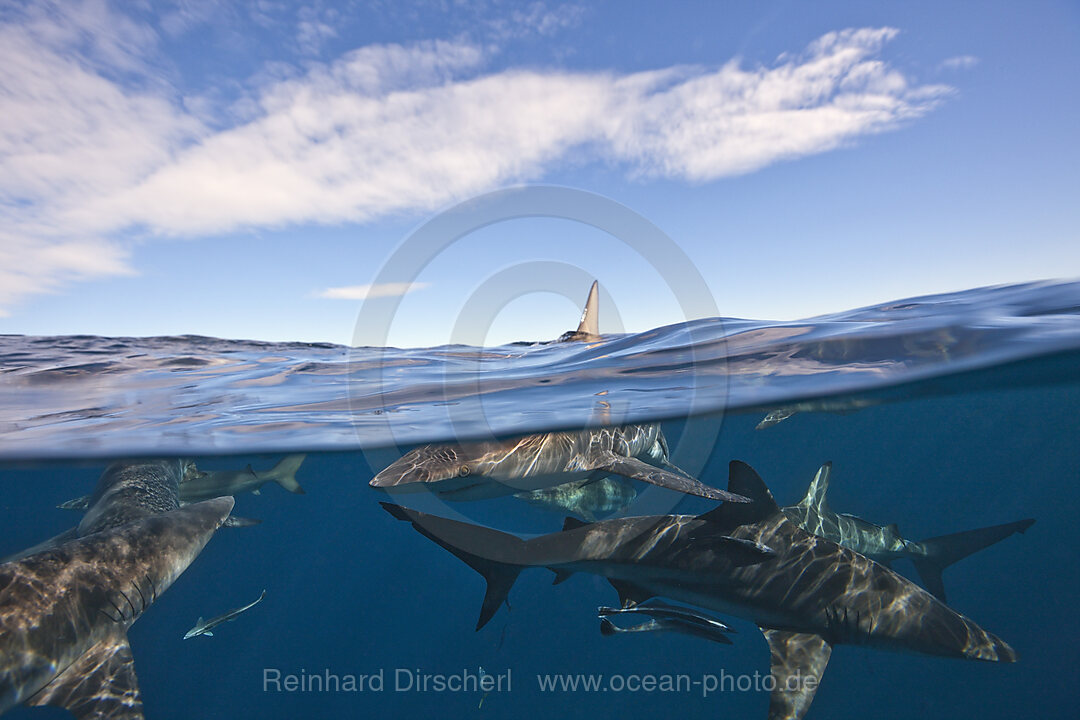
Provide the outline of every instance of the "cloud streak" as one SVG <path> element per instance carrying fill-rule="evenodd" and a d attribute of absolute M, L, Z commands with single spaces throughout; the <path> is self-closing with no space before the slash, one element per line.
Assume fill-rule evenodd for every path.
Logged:
<path fill-rule="evenodd" d="M 326 299 L 358 300 L 364 300 L 376 298 L 401 296 L 427 287 L 429 283 L 419 282 L 400 282 L 337 287 L 328 288 L 316 294 L 318 297 Z"/>
<path fill-rule="evenodd" d="M 918 83 L 876 57 L 895 29 L 851 29 L 823 36 L 802 52 L 767 66 L 674 67 L 628 74 L 508 69 L 488 71 L 492 50 L 461 41 L 361 47 L 327 63 L 308 63 L 306 72 L 262 86 L 247 120 L 230 126 L 212 125 L 184 108 L 201 106 L 197 98 L 180 98 L 162 82 L 131 81 L 134 60 L 117 48 L 140 45 L 105 39 L 89 50 L 75 43 L 76 31 L 50 30 L 47 17 L 0 25 L 0 214 L 4 260 L 0 268 L 0 308 L 75 280 L 128 272 L 127 244 L 133 236 L 195 236 L 243 229 L 317 223 L 369 222 L 393 213 L 424 211 L 509 183 L 539 179 L 571 157 L 605 163 L 632 176 L 702 182 L 758 170 L 774 163 L 830 150 L 925 115 L 950 89 Z M 151 44 L 130 21 L 114 18 L 103 5 L 89 3 L 59 24 L 118 28 L 147 47 Z"/>

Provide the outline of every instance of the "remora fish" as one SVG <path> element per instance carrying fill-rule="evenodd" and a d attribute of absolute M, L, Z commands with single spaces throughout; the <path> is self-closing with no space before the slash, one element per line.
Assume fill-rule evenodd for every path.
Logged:
<path fill-rule="evenodd" d="M 924 586 L 944 603 L 946 598 L 942 575 L 946 567 L 1015 533 L 1023 533 L 1035 522 L 1034 518 L 932 538 L 916 542 L 902 538 L 896 524 L 880 526 L 852 515 L 835 513 L 829 507 L 826 499 L 832 463 L 828 462 L 821 466 L 811 483 L 805 496 L 797 505 L 785 507 L 781 510 L 792 521 L 808 532 L 840 544 L 886 565 L 899 558 L 906 558 L 912 561 Z"/>
<path fill-rule="evenodd" d="M 705 485 L 669 463 L 666 439 L 657 423 L 537 434 L 509 440 L 466 444 L 428 445 L 411 451 L 379 473 L 369 483 L 383 489 L 408 490 L 427 489 L 445 500 L 459 501 L 483 499 L 545 488 L 614 474 L 692 495 L 731 502 L 744 502 L 746 498 Z"/>
<path fill-rule="evenodd" d="M 553 487 L 515 494 L 516 497 L 536 506 L 564 513 L 569 513 L 590 522 L 597 520 L 596 514 L 616 513 L 626 508 L 633 502 L 637 494 L 635 489 L 626 481 L 608 477 L 593 480 L 589 479 L 569 482 Z"/>
<path fill-rule="evenodd" d="M 238 616 L 263 600 L 267 591 L 264 589 L 258 598 L 254 601 L 246 605 L 229 611 L 223 614 L 208 620 L 199 617 L 195 626 L 184 635 L 185 640 L 195 636 L 204 635 L 210 637 L 214 636 L 212 630 L 223 623 L 232 621 Z"/>
<path fill-rule="evenodd" d="M 605 576 L 619 592 L 623 606 L 660 596 L 751 620 L 760 626 L 771 648 L 771 672 L 776 688 L 770 699 L 769 718 L 800 718 L 807 712 L 817 685 L 799 681 L 810 674 L 819 680 L 835 644 L 858 644 L 893 650 L 987 661 L 1015 662 L 1016 654 L 1006 643 L 948 607 L 914 583 L 850 549 L 808 533 L 787 519 L 758 475 L 749 466 L 737 461 L 730 463 L 729 491 L 751 498 L 751 504 L 726 504 L 700 516 L 668 515 L 607 520 L 525 540 L 495 530 L 383 503 L 386 510 L 458 557 L 484 576 L 488 585 L 477 628 L 487 623 L 505 600 L 521 569 L 544 566 L 562 576 L 581 571 Z"/>
<path fill-rule="evenodd" d="M 622 608 L 598 607 L 598 615 L 601 620 L 601 635 L 608 636 L 621 633 L 663 631 L 677 632 L 724 644 L 734 644 L 726 635 L 735 631 L 727 625 L 716 619 L 690 609 L 650 600 L 645 603 Z M 619 627 L 609 619 L 613 616 L 629 616 L 639 615 L 651 618 L 645 622 L 629 627 Z"/>
<path fill-rule="evenodd" d="M 142 719 L 142 706 L 127 635 L 128 629 L 192 562 L 232 509 L 234 499 L 226 497 L 146 516 L 88 534 L 14 562 L 0 564 L 0 714 L 19 703 L 67 707 L 76 718 Z"/>

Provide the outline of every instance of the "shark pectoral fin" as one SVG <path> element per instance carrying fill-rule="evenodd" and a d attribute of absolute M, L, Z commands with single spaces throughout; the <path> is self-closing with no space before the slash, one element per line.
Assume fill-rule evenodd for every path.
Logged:
<path fill-rule="evenodd" d="M 583 527 L 589 523 L 587 523 L 572 517 L 567 516 L 564 520 L 562 529 L 564 532 Z"/>
<path fill-rule="evenodd" d="M 252 494 L 255 495 L 261 495 L 261 492 L 259 488 L 255 488 L 257 489 L 252 490 Z"/>
<path fill-rule="evenodd" d="M 32 706 L 54 705 L 68 709 L 77 720 L 143 720 L 143 711 L 131 651 L 125 634 L 118 632 L 95 645 L 25 703 Z"/>
<path fill-rule="evenodd" d="M 761 628 L 770 647 L 771 659 L 771 671 L 775 689 L 771 692 L 768 720 L 797 720 L 803 717 L 811 704 L 831 653 L 831 646 L 819 634 L 799 633 Z"/>
<path fill-rule="evenodd" d="M 614 474 L 623 476 L 687 494 L 714 500 L 732 502 L 748 502 L 745 497 L 705 485 L 695 478 L 681 475 L 658 468 L 636 458 L 620 456 L 610 452 L 597 453 L 590 464 L 590 469 L 601 470 Z"/>
<path fill-rule="evenodd" d="M 209 631 L 205 631 L 205 632 L 201 634 L 208 637 L 213 637 L 213 632 Z"/>
<path fill-rule="evenodd" d="M 655 596 L 653 593 L 628 582 L 609 578 L 608 581 L 617 592 L 619 596 L 620 602 L 622 607 L 631 607 L 650 599 Z"/>

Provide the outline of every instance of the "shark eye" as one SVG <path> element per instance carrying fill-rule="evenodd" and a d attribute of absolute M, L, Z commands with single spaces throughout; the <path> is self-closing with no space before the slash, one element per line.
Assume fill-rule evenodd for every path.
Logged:
<path fill-rule="evenodd" d="M 470 469 L 467 465 L 463 465 L 459 467 L 458 473 L 460 477 L 466 477 L 471 473 Z"/>

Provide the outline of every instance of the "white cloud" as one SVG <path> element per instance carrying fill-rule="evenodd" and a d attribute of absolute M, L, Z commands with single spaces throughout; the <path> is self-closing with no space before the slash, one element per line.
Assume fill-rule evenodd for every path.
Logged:
<path fill-rule="evenodd" d="M 633 74 L 524 70 L 483 71 L 492 50 L 461 41 L 364 47 L 264 86 L 240 123 L 212 129 L 185 108 L 205 106 L 195 98 L 178 98 L 162 83 L 121 80 L 107 62 L 137 74 L 140 69 L 121 48 L 153 46 L 132 22 L 112 17 L 101 3 L 89 2 L 77 16 L 49 22 L 60 10 L 0 27 L 0 220 L 5 226 L 5 260 L 0 267 L 0 308 L 73 280 L 129 272 L 123 238 L 131 233 L 183 236 L 304 223 L 362 222 L 401 211 L 424 211 L 507 183 L 536 179 L 570 156 L 605 161 L 638 176 L 661 176 L 697 182 L 749 172 L 779 161 L 829 150 L 927 113 L 949 88 L 920 85 L 875 57 L 894 29 L 847 30 L 822 36 L 800 55 L 787 55 L 771 66 L 678 67 Z M 110 27 L 120 28 L 118 37 L 97 39 L 89 50 L 77 42 L 79 22 L 106 36 Z M 542 31 L 553 23 L 540 9 L 525 19 Z"/>
<path fill-rule="evenodd" d="M 418 282 L 399 282 L 326 288 L 317 294 L 318 297 L 329 299 L 364 300 L 372 298 L 391 297 L 401 296 L 428 286 L 428 283 Z"/>
<path fill-rule="evenodd" d="M 940 63 L 939 68 L 945 70 L 964 70 L 969 69 L 977 65 L 979 61 L 977 57 L 969 55 L 963 55 L 946 59 Z"/>

